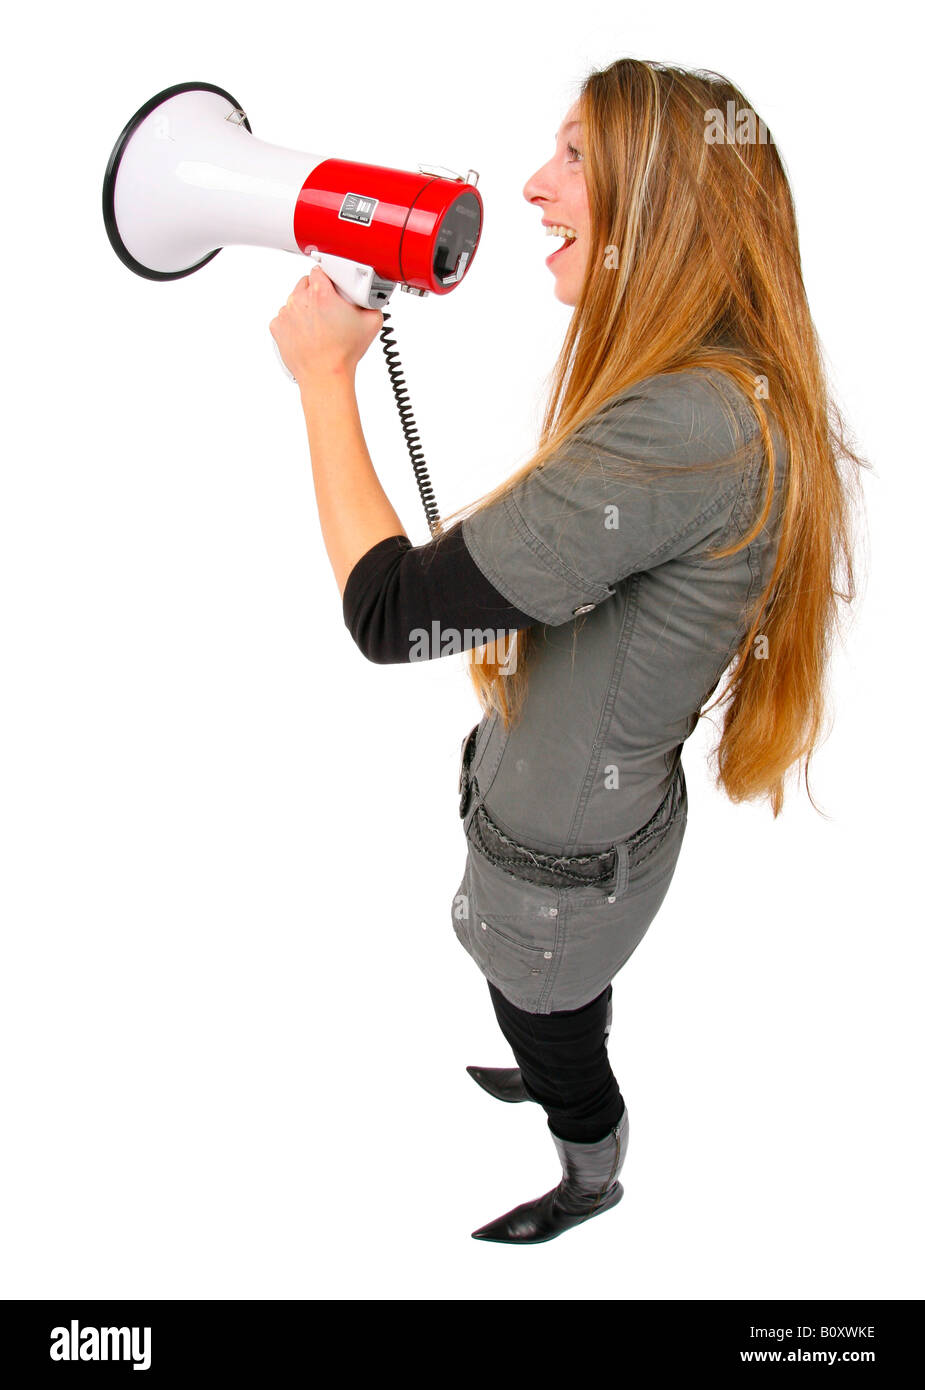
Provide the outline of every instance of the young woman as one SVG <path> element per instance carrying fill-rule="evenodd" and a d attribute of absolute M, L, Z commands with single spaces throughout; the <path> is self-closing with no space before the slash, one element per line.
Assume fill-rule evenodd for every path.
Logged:
<path fill-rule="evenodd" d="M 680 750 L 725 672 L 723 732 L 716 753 L 719 783 L 733 801 L 764 797 L 780 813 L 787 770 L 809 759 L 822 727 L 824 679 L 839 599 L 853 598 L 850 483 L 838 464 L 858 466 L 829 395 L 802 279 L 791 193 L 776 146 L 740 91 L 722 77 L 631 59 L 590 73 L 557 135 L 554 155 L 526 184 L 524 195 L 563 244 L 548 260 L 558 300 L 575 307 L 556 367 L 539 448 L 531 460 L 426 545 L 413 547 L 377 479 L 363 437 L 354 390 L 355 367 L 382 326 L 382 314 L 346 305 L 320 270 L 303 279 L 269 328 L 301 389 L 322 531 L 350 632 L 370 661 L 396 663 L 465 649 L 483 716 L 463 742 L 459 787 L 468 861 L 451 913 L 457 937 L 486 977 L 499 1024 L 519 1066 L 515 1069 L 468 1068 L 479 1085 L 499 1099 L 541 1104 L 562 1166 L 559 1185 L 471 1233 L 480 1239 L 524 1244 L 547 1240 L 619 1202 L 629 1117 L 607 1055 L 613 977 L 636 948 L 667 894 L 685 831 L 688 805 Z M 450 636 L 422 653 L 420 631 Z"/>

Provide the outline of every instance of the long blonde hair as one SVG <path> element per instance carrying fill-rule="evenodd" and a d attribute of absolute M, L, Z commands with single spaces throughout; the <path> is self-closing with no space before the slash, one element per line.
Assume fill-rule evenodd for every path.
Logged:
<path fill-rule="evenodd" d="M 849 604 L 856 598 L 851 509 L 859 468 L 870 466 L 849 447 L 843 422 L 830 393 L 802 278 L 792 194 L 775 144 L 740 91 L 721 75 L 623 58 L 587 76 L 579 97 L 584 130 L 584 165 L 591 224 L 587 271 L 555 368 L 537 450 L 524 465 L 475 504 L 441 520 L 438 537 L 463 513 L 493 504 L 554 453 L 612 397 L 652 375 L 701 367 L 717 367 L 742 388 L 756 412 L 767 472 L 764 508 L 748 535 L 717 555 L 731 555 L 755 537 L 768 515 L 773 496 L 774 455 L 767 410 L 781 427 L 789 457 L 776 563 L 768 585 L 745 617 L 751 618 L 714 705 L 724 708 L 721 739 L 714 753 L 718 784 L 733 801 L 767 797 L 775 818 L 782 808 L 787 770 L 802 760 L 807 793 L 809 760 L 824 731 L 826 673 L 840 600 Z M 494 644 L 465 656 L 483 713 L 497 711 L 507 728 L 520 717 L 526 695 L 534 629 L 522 629 L 503 659 Z M 750 137 L 741 142 L 715 121 L 734 111 L 751 123 Z M 755 654 L 758 634 L 766 638 L 770 661 Z M 756 378 L 767 383 L 756 396 Z"/>

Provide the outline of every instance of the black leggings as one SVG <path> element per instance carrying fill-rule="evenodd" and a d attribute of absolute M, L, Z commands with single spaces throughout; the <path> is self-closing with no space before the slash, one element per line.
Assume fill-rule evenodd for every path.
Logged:
<path fill-rule="evenodd" d="M 491 982 L 487 981 L 498 1024 L 513 1052 L 528 1094 L 546 1110 L 548 1128 L 562 1139 L 588 1143 L 602 1139 L 621 1119 L 626 1106 L 609 1063 L 605 1033 L 607 1006 L 612 997 L 611 984 L 593 1001 L 575 1010 L 536 1014 L 517 1009 Z"/>

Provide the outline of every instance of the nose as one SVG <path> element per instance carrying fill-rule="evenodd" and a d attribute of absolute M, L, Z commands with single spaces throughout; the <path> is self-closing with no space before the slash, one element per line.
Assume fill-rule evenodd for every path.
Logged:
<path fill-rule="evenodd" d="M 550 200 L 553 195 L 550 161 L 539 169 L 528 179 L 523 188 L 523 197 L 531 204 L 540 199 Z"/>

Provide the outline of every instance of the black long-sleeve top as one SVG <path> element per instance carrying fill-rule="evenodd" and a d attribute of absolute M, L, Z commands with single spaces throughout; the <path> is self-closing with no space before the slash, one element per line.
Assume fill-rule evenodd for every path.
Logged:
<path fill-rule="evenodd" d="M 363 655 L 376 664 L 391 664 L 455 654 L 499 637 L 503 633 L 533 625 L 539 620 L 514 606 L 488 581 L 471 556 L 464 541 L 460 522 L 440 537 L 415 548 L 405 534 L 384 538 L 365 553 L 351 569 L 343 595 L 343 619 Z"/>

